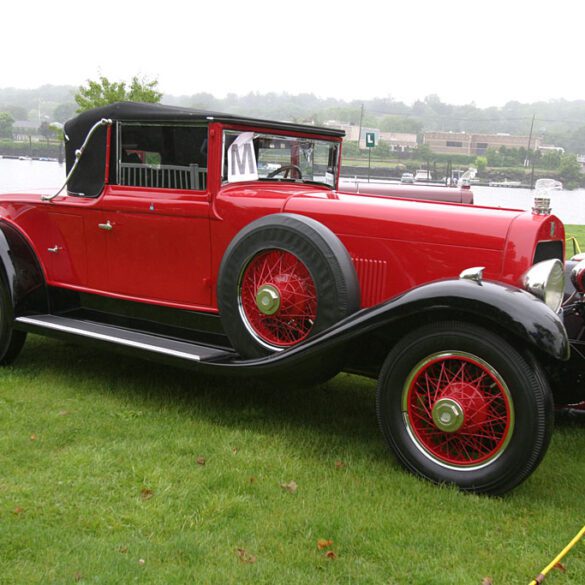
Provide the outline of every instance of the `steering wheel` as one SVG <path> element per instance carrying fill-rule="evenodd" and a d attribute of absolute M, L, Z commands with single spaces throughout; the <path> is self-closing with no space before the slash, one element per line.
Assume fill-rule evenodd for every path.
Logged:
<path fill-rule="evenodd" d="M 298 175 L 298 179 L 302 179 L 302 172 L 299 166 L 291 164 L 289 165 L 284 165 L 266 175 L 269 179 L 273 178 L 277 175 L 284 172 L 284 179 L 288 178 L 290 171 L 296 171 Z"/>

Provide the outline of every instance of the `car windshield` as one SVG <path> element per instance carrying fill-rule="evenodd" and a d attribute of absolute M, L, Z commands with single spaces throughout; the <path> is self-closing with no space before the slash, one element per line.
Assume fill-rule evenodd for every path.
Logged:
<path fill-rule="evenodd" d="M 339 153 L 339 144 L 332 141 L 300 137 L 275 135 L 252 132 L 224 131 L 223 181 L 230 183 L 234 182 L 263 180 L 320 183 L 334 188 L 337 176 Z"/>

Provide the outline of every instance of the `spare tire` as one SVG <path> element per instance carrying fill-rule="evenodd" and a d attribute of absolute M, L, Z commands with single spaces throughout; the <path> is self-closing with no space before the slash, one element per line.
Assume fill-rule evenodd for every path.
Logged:
<path fill-rule="evenodd" d="M 236 235 L 226 250 L 219 269 L 217 296 L 223 327 L 233 346 L 240 355 L 247 358 L 259 357 L 291 347 L 326 329 L 358 309 L 360 305 L 360 289 L 354 265 L 348 252 L 337 236 L 327 227 L 313 219 L 300 215 L 283 213 L 266 216 L 248 225 Z"/>

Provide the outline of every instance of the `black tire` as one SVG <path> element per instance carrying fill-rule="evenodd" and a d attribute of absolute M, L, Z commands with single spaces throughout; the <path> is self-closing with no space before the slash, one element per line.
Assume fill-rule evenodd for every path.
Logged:
<path fill-rule="evenodd" d="M 329 327 L 358 309 L 360 304 L 359 284 L 351 257 L 337 236 L 322 224 L 308 217 L 285 213 L 266 216 L 250 224 L 237 234 L 226 250 L 219 270 L 217 296 L 223 327 L 232 344 L 241 356 L 248 358 L 260 357 L 296 344 Z M 253 280 L 262 266 L 272 267 L 276 262 L 280 262 L 278 272 L 257 281 Z M 264 295 L 261 300 L 274 303 L 268 308 L 260 310 L 259 292 Z M 287 284 L 292 290 L 287 296 L 283 291 Z M 272 315 L 263 314 L 265 310 L 277 310 Z M 250 295 L 255 295 L 256 309 Z"/>
<path fill-rule="evenodd" d="M 410 471 L 433 482 L 454 484 L 465 491 L 498 495 L 505 493 L 525 480 L 540 463 L 549 445 L 554 421 L 552 394 L 539 364 L 527 353 L 519 352 L 501 337 L 481 327 L 462 322 L 444 322 L 417 329 L 401 340 L 388 355 L 380 375 L 377 393 L 377 411 L 379 423 L 386 441 L 401 463 Z"/>
<path fill-rule="evenodd" d="M 21 351 L 26 339 L 26 332 L 14 330 L 13 325 L 14 314 L 10 295 L 2 279 L 0 279 L 0 366 L 12 364 Z"/>

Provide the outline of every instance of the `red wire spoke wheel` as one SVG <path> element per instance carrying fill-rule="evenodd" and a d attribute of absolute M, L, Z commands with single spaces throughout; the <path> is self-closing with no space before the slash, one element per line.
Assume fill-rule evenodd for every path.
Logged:
<path fill-rule="evenodd" d="M 258 358 L 271 353 L 285 350 L 303 342 L 358 310 L 360 305 L 360 291 L 354 265 L 348 252 L 337 236 L 324 225 L 311 218 L 294 214 L 280 213 L 262 217 L 242 229 L 229 244 L 223 257 L 218 274 L 217 301 L 223 328 L 235 350 L 244 358 Z M 341 368 L 344 352 L 336 350 L 331 356 L 321 358 L 306 369 L 327 371 L 327 375 L 309 376 L 313 379 L 324 379 Z"/>
<path fill-rule="evenodd" d="M 492 331 L 471 322 L 438 322 L 433 324 L 410 328 L 409 332 L 397 341 L 387 357 L 380 373 L 377 392 L 377 414 L 381 430 L 390 448 L 404 467 L 419 476 L 437 483 L 454 484 L 463 490 L 496 495 L 505 493 L 525 480 L 536 468 L 546 453 L 552 432 L 554 416 L 552 395 L 541 366 L 526 346 L 514 343 Z"/>
<path fill-rule="evenodd" d="M 261 341 L 273 346 L 283 348 L 291 346 L 307 338 L 315 323 L 317 316 L 317 295 L 314 281 L 306 267 L 294 254 L 283 250 L 274 249 L 257 254 L 244 269 L 240 286 L 240 308 L 242 315 L 252 334 Z"/>
<path fill-rule="evenodd" d="M 439 464 L 457 467 L 476 467 L 494 460 L 504 451 L 512 434 L 514 423 L 514 413 L 508 388 L 498 373 L 477 356 L 465 353 L 440 353 L 428 357 L 415 367 L 405 386 L 403 396 L 403 407 L 406 423 L 417 445 Z"/>

